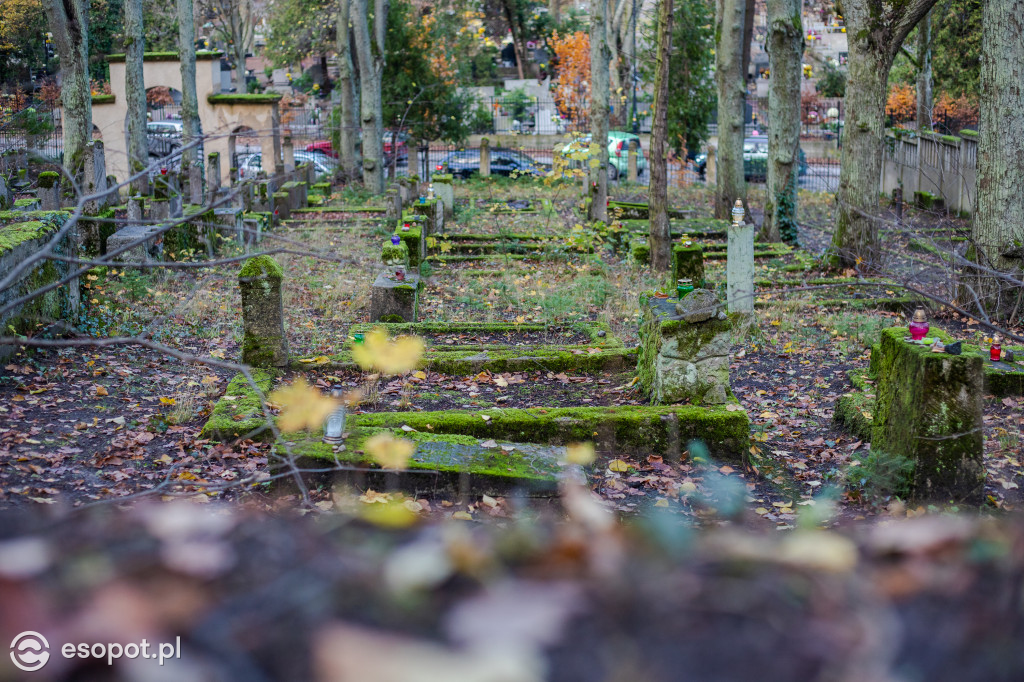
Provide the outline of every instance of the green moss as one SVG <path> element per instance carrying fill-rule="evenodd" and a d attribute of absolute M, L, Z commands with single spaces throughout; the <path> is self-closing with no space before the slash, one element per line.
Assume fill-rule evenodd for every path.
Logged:
<path fill-rule="evenodd" d="M 179 53 L 175 51 L 165 51 L 159 52 L 156 51 L 152 52 L 145 52 L 143 55 L 143 61 L 178 61 L 180 58 Z M 195 52 L 196 60 L 209 60 L 218 59 L 224 55 L 221 51 L 200 50 Z M 108 63 L 121 62 L 125 62 L 125 54 L 120 53 L 111 54 L 106 57 Z"/>
<path fill-rule="evenodd" d="M 223 93 L 221 94 L 211 94 L 207 96 L 208 103 L 214 104 L 264 105 L 278 103 L 283 95 L 276 93 L 255 93 L 251 94 L 241 93 Z"/>
<path fill-rule="evenodd" d="M 283 278 L 283 269 L 270 255 L 261 255 L 247 259 L 244 263 L 238 275 L 239 279 L 266 278 L 280 280 Z"/>
<path fill-rule="evenodd" d="M 978 131 L 974 130 L 965 129 L 960 131 L 959 132 L 959 136 L 963 138 L 968 139 L 977 140 L 979 136 Z"/>
<path fill-rule="evenodd" d="M 648 241 L 645 239 L 639 239 L 630 242 L 630 253 L 633 260 L 639 264 L 647 264 L 650 260 L 650 249 Z"/>
<path fill-rule="evenodd" d="M 330 195 L 332 187 L 331 183 L 327 182 L 322 183 L 316 183 L 312 185 L 311 189 L 321 195 L 326 196 Z"/>
<path fill-rule="evenodd" d="M 111 104 L 115 102 L 115 95 L 111 94 L 93 94 L 91 97 L 92 104 L 96 105 L 99 104 Z"/>
<path fill-rule="evenodd" d="M 391 265 L 398 264 L 409 264 L 410 260 L 410 250 L 405 241 L 400 241 L 397 245 L 387 241 L 382 244 L 381 251 L 381 259 L 383 263 Z"/>
<path fill-rule="evenodd" d="M 407 425 L 419 432 L 465 435 L 485 439 L 490 438 L 529 443 L 554 444 L 595 441 L 602 450 L 661 454 L 671 457 L 679 456 L 692 440 L 702 440 L 714 457 L 738 462 L 747 450 L 749 442 L 749 423 L 744 410 L 729 411 L 723 408 L 680 406 L 663 407 L 617 406 L 611 407 L 496 409 L 481 412 L 455 411 L 404 413 L 376 413 L 359 415 L 356 422 L 359 427 L 396 428 Z M 674 435 L 676 427 L 673 421 L 678 423 L 678 438 Z"/>
<path fill-rule="evenodd" d="M 436 174 L 432 176 L 432 181 L 435 183 L 439 183 L 452 184 L 453 180 L 453 176 L 450 174 Z"/>
<path fill-rule="evenodd" d="M 242 373 L 236 375 L 229 384 L 224 395 L 215 405 L 208 420 L 202 429 L 201 436 L 215 440 L 225 440 L 244 436 L 253 432 L 260 432 L 248 437 L 256 439 L 268 439 L 273 433 L 267 428 L 267 423 L 263 409 L 263 399 L 270 392 L 276 372 L 254 369 L 251 372 L 257 391 Z"/>
<path fill-rule="evenodd" d="M 34 198 L 26 198 L 15 200 L 14 205 L 16 209 L 21 209 L 38 206 L 38 200 Z"/>
<path fill-rule="evenodd" d="M 25 242 L 45 236 L 53 229 L 51 225 L 41 221 L 28 221 L 19 223 L 10 224 L 0 227 L 0 254 L 10 250 Z"/>
<path fill-rule="evenodd" d="M 409 229 L 403 229 L 404 226 L 403 221 L 399 221 L 394 233 L 400 237 L 402 244 L 407 249 L 408 262 L 411 267 L 415 268 L 419 266 L 421 261 L 421 244 L 423 237 L 423 228 L 421 224 L 417 222 L 410 223 Z"/>
<path fill-rule="evenodd" d="M 60 182 L 61 175 L 59 173 L 52 171 L 45 171 L 38 174 L 38 185 L 42 188 L 51 188 Z"/>
<path fill-rule="evenodd" d="M 848 374 L 854 389 L 839 397 L 835 404 L 834 421 L 839 424 L 846 427 L 854 436 L 863 441 L 870 441 L 873 424 L 873 414 L 876 396 L 874 386 L 869 383 L 870 379 L 869 373 L 862 370 L 850 370 Z"/>
<path fill-rule="evenodd" d="M 955 356 L 933 353 L 926 347 L 904 341 L 907 328 L 883 329 L 879 357 L 871 363 L 877 368 L 878 392 L 872 434 L 872 449 L 912 459 L 915 463 L 910 484 L 914 497 L 980 502 L 982 496 L 985 472 L 982 462 L 983 446 L 981 399 L 983 381 L 982 358 L 969 354 Z M 939 335 L 935 329 L 929 331 L 930 336 Z"/>
<path fill-rule="evenodd" d="M 696 287 L 703 287 L 705 278 L 702 249 L 698 246 L 687 246 L 680 245 L 673 248 L 673 285 L 680 279 L 690 279 Z"/>

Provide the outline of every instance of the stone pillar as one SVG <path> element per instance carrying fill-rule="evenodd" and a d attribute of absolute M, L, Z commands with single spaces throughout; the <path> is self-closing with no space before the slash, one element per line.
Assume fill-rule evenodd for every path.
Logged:
<path fill-rule="evenodd" d="M 638 180 L 638 154 L 637 141 L 634 139 L 630 139 L 629 144 L 627 163 L 627 180 L 631 183 L 636 183 Z"/>
<path fill-rule="evenodd" d="M 241 292 L 243 325 L 242 362 L 253 367 L 286 367 L 288 363 L 288 346 L 284 328 L 282 288 L 283 270 L 275 260 L 266 254 L 246 260 L 239 273 L 239 284 Z"/>
<path fill-rule="evenodd" d="M 705 173 L 705 184 L 710 187 L 715 185 L 717 181 L 717 148 L 712 145 L 707 146 Z"/>
<path fill-rule="evenodd" d="M 286 220 L 290 219 L 290 211 L 291 207 L 290 200 L 290 194 L 286 191 L 282 191 L 273 193 L 274 216 L 280 221 Z"/>
<path fill-rule="evenodd" d="M 8 210 L 12 208 L 14 200 L 13 195 L 8 186 L 4 175 L 0 173 L 0 210 Z"/>
<path fill-rule="evenodd" d="M 398 188 L 392 187 L 385 192 L 385 218 L 387 226 L 395 225 L 401 217 L 401 205 L 398 199 Z"/>
<path fill-rule="evenodd" d="M 208 155 L 207 176 L 207 190 L 206 194 L 208 203 L 213 203 L 221 187 L 220 155 L 216 152 L 213 152 Z"/>
<path fill-rule="evenodd" d="M 40 209 L 47 211 L 55 211 L 60 209 L 60 181 L 61 177 L 59 173 L 52 171 L 44 171 L 38 175 L 38 190 L 37 197 L 40 202 Z"/>
<path fill-rule="evenodd" d="M 732 396 L 729 373 L 731 324 L 714 293 L 703 289 L 697 289 L 681 299 L 641 298 L 642 318 L 640 334 L 642 339 L 638 360 L 638 377 L 642 387 L 656 404 L 679 403 L 718 405 L 728 402 Z"/>
<path fill-rule="evenodd" d="M 489 177 L 491 173 L 490 166 L 490 144 L 488 138 L 485 137 L 481 139 L 480 146 L 480 169 L 479 173 L 481 177 Z"/>
<path fill-rule="evenodd" d="M 878 368 L 877 391 L 871 438 L 872 451 L 909 458 L 914 465 L 906 480 L 912 499 L 982 503 L 984 498 L 985 468 L 983 462 L 983 428 L 982 397 L 984 393 L 984 358 L 975 354 L 952 355 L 932 352 L 929 347 L 905 341 L 909 330 L 901 327 L 883 330 L 878 359 L 872 356 L 872 365 Z M 928 336 L 950 339 L 935 329 Z"/>
<path fill-rule="evenodd" d="M 194 205 L 203 205 L 203 185 L 202 168 L 199 162 L 197 162 L 188 168 L 189 202 Z"/>
<path fill-rule="evenodd" d="M 243 212 L 246 213 L 252 212 L 254 203 L 254 189 L 251 181 L 243 181 L 237 189 L 237 195 L 239 199 L 239 204 Z"/>
<path fill-rule="evenodd" d="M 449 174 L 433 175 L 432 182 L 434 187 L 435 195 L 443 207 L 444 217 L 445 222 L 450 222 L 454 221 L 454 199 L 453 176 Z"/>
<path fill-rule="evenodd" d="M 293 173 L 295 169 L 294 147 L 290 136 L 284 136 L 282 147 L 283 158 L 284 173 Z"/>
<path fill-rule="evenodd" d="M 702 247 L 685 242 L 673 248 L 673 279 L 675 283 L 680 279 L 690 279 L 695 288 L 706 288 Z"/>
<path fill-rule="evenodd" d="M 411 138 L 408 142 L 408 151 L 409 155 L 408 162 L 408 172 L 410 176 L 418 176 L 421 170 L 420 159 L 420 142 Z M 417 193 L 413 190 L 410 197 L 415 198 Z M 411 186 L 415 188 L 415 182 Z"/>
<path fill-rule="evenodd" d="M 128 224 L 137 224 L 142 222 L 144 215 L 144 198 L 140 196 L 135 196 L 130 198 L 127 204 L 126 219 Z"/>
<path fill-rule="evenodd" d="M 727 259 L 726 268 L 728 309 L 730 313 L 740 313 L 749 314 L 754 312 L 754 228 L 753 224 L 733 223 L 728 230 Z"/>
<path fill-rule="evenodd" d="M 84 213 L 98 213 L 108 205 L 108 197 L 106 193 L 109 186 L 107 182 L 103 141 L 95 140 L 88 144 L 84 158 L 84 191 L 86 195 L 93 194 L 99 195 L 97 199 L 86 203 L 84 207 Z"/>
<path fill-rule="evenodd" d="M 385 271 L 378 275 L 372 287 L 371 295 L 370 322 L 417 322 L 418 287 L 420 279 L 418 275 L 412 274 L 406 274 L 404 281 L 400 281 L 390 276 L 389 272 Z"/>

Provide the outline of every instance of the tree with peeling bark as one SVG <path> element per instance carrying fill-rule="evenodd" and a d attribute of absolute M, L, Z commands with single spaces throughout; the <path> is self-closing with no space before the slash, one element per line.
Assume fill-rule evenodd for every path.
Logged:
<path fill-rule="evenodd" d="M 801 106 L 800 87 L 802 58 L 804 47 L 800 0 L 767 0 L 767 8 L 769 68 L 771 76 L 768 100 L 768 164 L 764 222 L 759 236 L 766 241 L 776 242 L 781 239 L 794 244 L 797 239 L 796 211 L 797 207 L 797 167 Z"/>
<path fill-rule="evenodd" d="M 887 97 L 889 71 L 894 60 L 908 34 L 937 0 L 902 0 L 898 3 L 879 0 L 844 0 L 843 7 L 849 42 L 847 83 L 836 225 L 830 251 L 830 263 L 843 267 L 874 266 L 879 255 L 879 225 L 873 216 L 879 205 L 879 179 L 881 174 L 885 121 L 884 109 Z"/>
<path fill-rule="evenodd" d="M 746 87 L 743 40 L 745 21 L 746 0 L 716 0 L 716 81 L 718 93 L 718 153 L 716 171 L 715 217 L 729 220 L 733 205 L 738 198 L 746 205 L 746 187 L 743 164 L 744 122 Z"/>
<path fill-rule="evenodd" d="M 1019 29 L 1020 17 L 1024 16 L 1024 0 L 986 0 L 983 11 L 983 19 L 978 159 L 977 204 L 972 225 L 972 246 L 967 256 L 980 267 L 968 269 L 960 299 L 967 306 L 980 302 L 982 310 L 999 319 L 1013 318 L 1024 311 L 1024 293 L 1022 265 L 1024 261 L 1024 196 L 1019 181 L 1024 174 L 1024 111 L 1021 107 L 1020 74 L 1024 69 L 1024 48 Z"/>
<path fill-rule="evenodd" d="M 589 157 L 589 177 L 591 189 L 590 219 L 607 222 L 609 99 L 610 76 L 609 67 L 611 52 L 608 45 L 607 22 L 608 0 L 592 0 L 590 7 L 590 63 L 591 96 L 590 109 L 591 145 Z"/>
<path fill-rule="evenodd" d="M 352 0 L 351 13 L 360 80 L 360 115 L 362 134 L 362 168 L 364 185 L 375 196 L 385 191 L 383 146 L 382 76 L 385 64 L 385 44 L 388 7 L 388 0 L 373 0 L 373 13 L 371 18 L 368 6 L 369 0 Z"/>
<path fill-rule="evenodd" d="M 359 177 L 359 170 L 356 151 L 357 131 L 355 85 L 354 71 L 352 55 L 351 20 L 351 8 L 356 0 L 340 0 L 336 34 L 337 40 L 338 87 L 340 94 L 340 98 L 338 115 L 335 119 L 338 126 L 338 152 L 342 171 L 347 181 L 352 181 Z"/>
<path fill-rule="evenodd" d="M 125 92 L 127 109 L 125 120 L 125 135 L 129 169 L 133 179 L 130 184 L 133 194 L 148 194 L 148 177 L 144 172 L 148 165 L 148 147 L 146 133 L 146 94 L 144 80 L 144 35 L 142 15 L 142 0 L 126 0 L 123 6 L 125 65 Z"/>
<path fill-rule="evenodd" d="M 61 97 L 63 108 L 62 126 L 63 130 L 64 165 L 75 179 L 81 180 L 84 164 L 84 153 L 92 137 L 92 121 L 90 79 L 88 69 L 88 5 L 82 0 L 46 0 L 45 9 L 50 29 L 54 36 L 61 65 L 62 79 Z"/>
<path fill-rule="evenodd" d="M 667 114 L 669 102 L 669 67 L 672 44 L 673 0 L 661 0 L 657 20 L 657 43 L 654 94 L 654 116 L 650 149 L 649 222 L 649 236 L 651 267 L 655 271 L 668 271 L 670 264 L 670 229 L 668 216 L 666 148 L 667 144 Z"/>
<path fill-rule="evenodd" d="M 182 87 L 181 110 L 183 147 L 181 167 L 188 175 L 191 195 L 189 199 L 192 203 L 201 203 L 202 174 L 201 157 L 198 145 L 194 144 L 202 134 L 198 110 L 196 81 L 195 29 L 194 25 L 193 0 L 177 0 L 178 28 L 179 34 L 178 38 Z"/>

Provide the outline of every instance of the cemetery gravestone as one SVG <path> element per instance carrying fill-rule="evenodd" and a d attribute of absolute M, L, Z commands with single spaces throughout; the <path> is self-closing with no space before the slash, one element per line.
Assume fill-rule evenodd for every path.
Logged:
<path fill-rule="evenodd" d="M 288 346 L 284 328 L 282 290 L 283 270 L 275 260 L 266 254 L 246 260 L 239 274 L 239 284 L 241 292 L 243 324 L 242 362 L 251 366 L 266 368 L 288 366 Z"/>
<path fill-rule="evenodd" d="M 734 220 L 728 231 L 726 274 L 727 274 L 727 299 L 729 313 L 751 314 L 754 310 L 754 225 L 743 223 L 743 210 L 741 201 L 737 200 L 733 213 Z"/>

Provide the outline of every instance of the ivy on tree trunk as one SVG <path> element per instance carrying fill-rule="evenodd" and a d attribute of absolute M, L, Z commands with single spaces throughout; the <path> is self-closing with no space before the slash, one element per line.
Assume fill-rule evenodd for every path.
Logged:
<path fill-rule="evenodd" d="M 781 239 L 794 244 L 797 239 L 796 209 L 797 203 L 797 165 L 799 142 L 801 64 L 804 46 L 800 0 L 767 0 L 768 28 L 767 45 L 771 78 L 768 100 L 768 159 L 765 216 L 760 235 L 765 241 L 776 242 Z"/>
<path fill-rule="evenodd" d="M 146 194 L 148 190 L 148 178 L 144 172 L 148 165 L 148 147 L 146 133 L 146 94 L 144 80 L 144 36 L 142 12 L 142 0 L 126 0 L 123 7 L 124 26 L 125 70 L 126 87 L 125 92 L 127 109 L 125 120 L 125 135 L 130 172 L 132 178 L 131 187 L 133 194 Z"/>
<path fill-rule="evenodd" d="M 590 7 L 591 99 L 590 123 L 591 129 L 591 147 L 589 157 L 589 179 L 592 190 L 589 219 L 607 222 L 609 98 L 609 71 L 610 51 L 607 40 L 606 16 L 608 8 L 608 0 L 592 0 Z"/>
<path fill-rule="evenodd" d="M 62 79 L 61 96 L 63 108 L 63 131 L 64 165 L 75 179 L 81 180 L 84 163 L 84 152 L 92 137 L 91 95 L 88 67 L 88 7 L 83 0 L 46 0 L 45 7 L 49 25 L 54 37 L 61 66 Z"/>
<path fill-rule="evenodd" d="M 649 237 L 651 266 L 654 271 L 667 271 L 670 264 L 670 229 L 667 208 L 667 168 L 666 157 L 667 135 L 667 113 L 669 102 L 669 67 L 672 44 L 673 0 L 661 0 L 657 22 L 657 44 L 654 95 L 654 117 L 650 150 L 649 221 Z"/>
<path fill-rule="evenodd" d="M 716 0 L 716 78 L 718 93 L 718 151 L 716 177 L 715 218 L 730 219 L 732 206 L 738 198 L 746 205 L 746 185 L 744 177 L 743 158 L 745 97 L 746 92 L 743 59 L 744 51 L 742 41 L 744 32 L 746 0 Z"/>
<path fill-rule="evenodd" d="M 830 263 L 844 267 L 873 266 L 879 254 L 878 224 L 873 214 L 878 210 L 885 123 L 884 109 L 888 86 L 888 75 L 895 57 L 910 31 L 931 8 L 937 0 L 902 0 L 898 3 L 879 0 L 844 0 L 843 7 L 849 43 L 846 95 L 836 225 L 830 250 Z"/>

